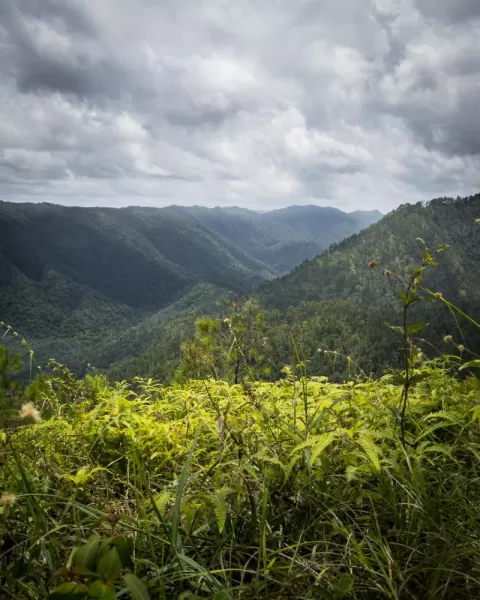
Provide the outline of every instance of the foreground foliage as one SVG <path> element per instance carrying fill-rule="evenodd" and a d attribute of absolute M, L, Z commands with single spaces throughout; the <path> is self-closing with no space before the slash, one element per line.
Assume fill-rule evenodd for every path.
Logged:
<path fill-rule="evenodd" d="M 448 364 L 438 362 L 421 365 L 422 382 L 411 386 L 405 420 L 405 446 L 401 441 L 398 412 L 401 389 L 394 376 L 342 384 L 329 383 L 323 378 L 304 378 L 302 364 L 296 374 L 286 367 L 280 382 L 236 385 L 205 379 L 167 388 L 150 379 L 112 386 L 99 376 L 76 381 L 64 367 L 52 365 L 54 375 L 37 379 L 5 420 L 0 451 L 0 488 L 3 492 L 0 519 L 0 587 L 8 598 L 42 599 L 63 581 L 64 598 L 141 598 L 145 590 L 127 586 L 131 572 L 140 579 L 152 598 L 280 599 L 339 598 L 477 598 L 480 594 L 480 481 L 477 470 L 480 453 L 480 381 L 472 377 L 462 380 L 451 377 Z M 86 596 L 80 584 L 98 577 L 73 570 L 72 549 L 101 542 L 111 551 L 118 536 L 132 549 L 133 561 L 115 562 L 115 577 L 95 584 L 99 595 Z M 22 419 L 17 415 L 23 402 Z"/>

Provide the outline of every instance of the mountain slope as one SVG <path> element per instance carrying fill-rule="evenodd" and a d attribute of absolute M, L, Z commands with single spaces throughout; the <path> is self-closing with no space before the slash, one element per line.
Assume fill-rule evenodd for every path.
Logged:
<path fill-rule="evenodd" d="M 427 272 L 424 282 L 434 291 L 438 291 L 480 322 L 480 290 L 477 273 L 480 256 L 480 225 L 474 221 L 480 216 L 480 195 L 464 199 L 440 199 L 424 205 L 406 205 L 388 215 L 378 223 L 332 247 L 314 260 L 306 262 L 284 277 L 262 284 L 254 293 L 264 310 L 264 332 L 262 346 L 256 352 L 268 357 L 269 378 L 279 378 L 284 365 L 297 364 L 299 355 L 311 374 L 328 376 L 341 380 L 359 372 L 381 374 L 387 369 L 401 366 L 401 352 L 398 338 L 384 323 L 400 324 L 401 320 L 401 304 L 398 292 L 401 282 L 394 276 L 384 276 L 384 270 L 389 269 L 399 274 L 405 274 L 423 259 L 423 247 L 416 239 L 421 236 L 431 248 L 446 242 L 451 247 L 439 256 L 439 265 Z M 458 347 L 465 346 L 464 357 L 471 357 L 470 351 L 480 353 L 480 331 L 458 314 L 456 321 L 441 300 L 430 304 L 417 304 L 412 307 L 410 321 L 424 321 L 429 324 L 414 341 L 429 357 L 442 352 L 459 354 Z M 168 380 L 173 374 L 180 358 L 181 339 L 174 336 L 175 329 L 181 329 L 183 335 L 193 332 L 191 324 L 181 321 L 177 325 L 172 321 L 162 335 L 162 344 L 154 344 L 143 354 L 114 366 L 110 372 L 114 377 L 131 376 L 139 373 Z M 379 264 L 375 269 L 369 268 L 369 264 L 375 258 Z M 229 315 L 227 306 L 218 323 Z"/>
<path fill-rule="evenodd" d="M 416 239 L 421 237 L 432 250 L 442 243 L 451 247 L 439 255 L 438 266 L 427 270 L 422 284 L 433 292 L 441 292 L 446 299 L 480 323 L 480 289 L 478 277 L 478 265 L 480 261 L 480 224 L 476 222 L 480 214 L 480 194 L 462 199 L 441 198 L 426 204 L 405 205 L 383 218 L 380 222 L 332 247 L 320 256 L 303 264 L 284 277 L 261 285 L 256 293 L 268 316 L 272 314 L 269 333 L 270 352 L 278 374 L 282 364 L 291 364 L 291 335 L 296 341 L 297 349 L 311 373 L 344 378 L 357 369 L 378 375 L 386 368 L 401 367 L 400 339 L 384 324 L 388 322 L 397 325 L 401 323 L 401 303 L 398 290 L 403 286 L 396 276 L 385 276 L 384 269 L 404 276 L 421 263 L 424 245 Z M 428 326 L 412 340 L 429 356 L 434 356 L 442 353 L 462 355 L 464 359 L 480 354 L 480 329 L 458 313 L 452 314 L 442 301 L 412 305 L 409 322 L 423 321 Z M 377 262 L 376 268 L 368 268 L 374 258 Z M 332 352 L 318 352 L 319 348 Z"/>
<path fill-rule="evenodd" d="M 359 211 L 347 214 L 335 208 L 314 206 L 293 206 L 268 213 L 269 218 L 280 224 L 287 226 L 304 236 L 305 238 L 314 240 L 325 249 L 333 243 L 345 238 L 378 221 L 383 216 L 377 211 Z"/>
<path fill-rule="evenodd" d="M 89 354 L 103 363 L 125 357 L 128 351 L 137 352 L 137 344 L 132 346 L 127 335 L 123 355 L 109 349 L 128 331 L 169 306 L 170 319 L 185 312 L 184 296 L 196 299 L 189 303 L 188 313 L 202 310 L 204 303 L 232 291 L 246 290 L 263 280 L 271 279 L 324 249 L 323 229 L 318 229 L 316 238 L 305 238 L 300 217 L 295 228 L 279 222 L 277 217 L 237 208 L 168 207 L 163 209 L 133 207 L 121 209 L 65 207 L 51 204 L 15 204 L 0 201 L 0 319 L 22 332 L 40 348 L 38 355 L 42 360 L 48 353 L 64 361 L 72 360 L 77 364 L 89 362 Z M 360 228 L 347 214 L 338 211 L 350 227 Z M 307 207 L 299 207 L 305 219 L 311 218 Z"/>
<path fill-rule="evenodd" d="M 347 299 L 370 305 L 389 306 L 397 302 L 396 281 L 378 275 L 385 268 L 402 274 L 422 259 L 422 246 L 416 239 L 421 238 L 433 249 L 440 244 L 447 244 L 451 246 L 441 257 L 439 267 L 427 273 L 425 283 L 433 286 L 455 300 L 462 300 L 468 292 L 475 299 L 480 292 L 477 277 L 477 266 L 480 260 L 480 226 L 474 221 L 480 214 L 480 195 L 455 200 L 446 198 L 438 199 L 425 204 L 405 205 L 397 209 L 369 228 L 332 246 L 320 256 L 298 267 L 282 278 L 263 284 L 258 291 L 265 306 L 283 308 L 305 301 L 314 301 L 336 299 Z M 374 258 L 378 264 L 377 269 L 369 269 L 368 264 Z"/>
<path fill-rule="evenodd" d="M 237 247 L 263 263 L 276 275 L 284 274 L 300 263 L 321 253 L 332 243 L 340 240 L 379 220 L 383 216 L 377 211 L 367 211 L 348 214 L 337 209 L 314 206 L 294 206 L 268 212 L 260 213 L 236 207 L 207 209 L 203 207 L 185 207 L 173 206 L 162 209 L 162 214 L 175 215 L 199 224 L 227 243 Z"/>

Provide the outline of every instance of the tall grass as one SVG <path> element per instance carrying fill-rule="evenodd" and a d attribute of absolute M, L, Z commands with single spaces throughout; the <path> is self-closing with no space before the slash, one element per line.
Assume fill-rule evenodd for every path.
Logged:
<path fill-rule="evenodd" d="M 7 429 L 0 450 L 0 489 L 7 495 L 0 516 L 0 544 L 1 598 L 43 599 L 58 584 L 57 569 L 68 564 L 72 549 L 86 543 L 92 534 L 129 536 L 134 542 L 134 559 L 129 568 L 144 582 L 152 598 L 215 598 L 220 599 L 281 598 L 380 598 L 471 599 L 480 597 L 480 480 L 478 470 L 480 451 L 480 382 L 472 377 L 461 380 L 450 377 L 448 364 L 439 361 L 422 366 L 431 376 L 411 387 L 404 425 L 406 445 L 394 418 L 401 387 L 391 375 L 376 381 L 337 384 L 290 373 L 282 382 L 233 385 L 211 380 L 170 387 L 146 380 L 112 386 L 100 377 L 91 377 L 66 391 L 59 379 L 35 387 L 36 405 L 43 410 L 43 421 Z M 117 598 L 129 597 L 122 580 L 115 583 Z"/>

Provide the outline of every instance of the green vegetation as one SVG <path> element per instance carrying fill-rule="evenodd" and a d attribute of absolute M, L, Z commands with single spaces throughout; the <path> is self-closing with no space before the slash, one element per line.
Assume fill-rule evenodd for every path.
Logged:
<path fill-rule="evenodd" d="M 378 212 L 350 215 L 334 209 L 315 207 L 296 207 L 296 219 L 290 217 L 291 208 L 262 214 L 240 209 L 216 209 L 173 207 L 161 209 L 137 208 L 116 209 L 96 208 L 70 208 L 48 204 L 15 204 L 0 202 L 0 318 L 27 337 L 35 350 L 36 361 L 43 367 L 52 355 L 70 365 L 77 374 L 84 374 L 88 362 L 104 369 L 137 355 L 157 344 L 171 343 L 171 328 L 165 325 L 174 318 L 187 319 L 192 331 L 195 316 L 215 311 L 215 303 L 231 291 L 245 291 L 255 284 L 286 272 L 299 263 L 320 253 L 332 242 L 358 231 L 381 216 Z M 308 223 L 316 225 L 310 232 L 305 229 Z"/>
<path fill-rule="evenodd" d="M 64 600 L 113 599 L 312 599 L 472 599 L 480 596 L 479 537 L 480 380 L 475 376 L 480 360 L 474 349 L 456 343 L 455 351 L 427 361 L 417 338 L 429 325 L 417 319 L 420 310 L 439 312 L 440 307 L 478 332 L 480 324 L 427 285 L 449 248 L 443 243 L 431 249 L 421 239 L 419 264 L 379 273 L 379 259 L 371 258 L 365 269 L 400 288 L 400 322 L 381 326 L 402 343 L 398 351 L 401 367 L 376 378 L 364 374 L 352 357 L 323 351 L 316 355 L 347 364 L 341 384 L 324 377 L 309 375 L 317 366 L 303 357 L 302 337 L 294 327 L 290 330 L 290 361 L 280 369 L 269 354 L 274 344 L 268 337 L 288 326 L 279 310 L 263 314 L 256 300 L 229 301 L 224 307 L 226 317 L 197 319 L 194 337 L 183 339 L 172 386 L 141 377 L 112 384 L 104 375 L 89 374 L 78 380 L 67 367 L 53 361 L 23 389 L 15 378 L 20 369 L 19 356 L 0 348 L 0 588 L 7 598 Z M 331 327 L 348 324 L 357 303 L 323 301 L 332 311 Z M 314 301 L 288 311 L 305 320 L 305 308 L 318 306 Z M 11 338 L 31 355 L 28 344 L 9 327 Z M 339 323 L 343 303 L 346 320 Z M 455 343 L 449 334 L 444 343 Z"/>
<path fill-rule="evenodd" d="M 480 262 L 480 226 L 475 221 L 480 213 L 480 195 L 462 199 L 438 199 L 429 203 L 403 206 L 367 229 L 331 247 L 320 256 L 299 266 L 286 276 L 263 284 L 252 293 L 263 316 L 263 333 L 260 346 L 256 346 L 253 351 L 268 357 L 268 370 L 256 375 L 264 379 L 277 380 L 284 364 L 291 364 L 296 360 L 291 341 L 293 336 L 299 355 L 313 375 L 328 376 L 340 382 L 352 373 L 353 366 L 367 374 L 382 375 L 387 368 L 401 368 L 403 361 L 401 346 L 393 331 L 385 327 L 385 321 L 397 325 L 402 321 L 402 308 L 398 301 L 399 277 L 407 277 L 413 267 L 423 260 L 425 243 L 433 249 L 442 244 L 450 246 L 439 258 L 439 266 L 432 272 L 426 271 L 423 286 L 443 295 L 432 304 L 416 303 L 411 309 L 414 322 L 424 322 L 428 325 L 415 335 L 415 343 L 425 354 L 432 356 L 459 352 L 457 347 L 463 347 L 462 354 L 469 358 L 469 351 L 480 347 L 480 331 L 457 311 L 453 317 L 449 301 L 480 323 L 480 302 L 477 267 Z M 177 322 L 182 332 L 181 338 L 159 332 L 159 344 L 153 335 L 147 350 L 111 366 L 109 373 L 115 380 L 141 374 L 158 378 L 165 382 L 174 380 L 181 355 L 181 343 L 186 333 L 195 338 L 192 318 L 188 323 L 184 320 Z M 232 317 L 233 310 L 229 303 L 203 312 L 214 317 L 220 330 L 224 329 L 223 321 Z M 170 331 L 175 329 L 175 322 L 170 320 L 168 327 Z M 375 261 L 375 268 L 369 268 L 370 261 Z M 234 299 L 241 304 L 246 300 Z"/>
<path fill-rule="evenodd" d="M 450 375 L 455 362 L 425 363 L 419 368 L 427 377 L 411 387 L 405 422 L 406 445 L 402 444 L 397 416 L 402 387 L 391 374 L 377 380 L 330 384 L 323 378 L 304 378 L 304 367 L 286 368 L 281 382 L 231 385 L 215 380 L 192 381 L 181 386 L 165 387 L 149 379 L 111 386 L 101 375 L 76 381 L 66 369 L 52 364 L 52 375 L 41 377 L 30 386 L 22 400 L 17 397 L 2 436 L 0 486 L 3 491 L 0 524 L 1 589 L 11 598 L 40 599 L 63 582 L 55 598 L 128 597 L 124 573 L 131 572 L 145 584 L 151 598 L 476 598 L 480 592 L 478 458 L 480 450 L 479 380 L 470 376 L 462 381 Z M 111 577 L 96 563 L 85 572 L 74 549 L 101 543 L 114 565 Z M 127 571 L 115 556 L 122 544 L 132 545 L 134 561 L 124 558 Z M 103 594 L 87 596 L 80 584 L 94 584 Z"/>
<path fill-rule="evenodd" d="M 415 241 L 421 237 L 432 249 L 443 243 L 449 245 L 450 249 L 442 258 L 441 267 L 425 280 L 426 285 L 435 287 L 456 302 L 469 303 L 472 307 L 477 303 L 480 293 L 476 271 L 480 256 L 480 227 L 475 221 L 480 213 L 480 194 L 462 199 L 440 198 L 424 204 L 404 205 L 387 215 L 375 225 L 332 246 L 320 256 L 299 266 L 286 276 L 263 285 L 258 292 L 264 306 L 285 309 L 300 302 L 343 299 L 370 306 L 381 306 L 391 309 L 397 305 L 397 287 L 387 278 L 379 281 L 378 270 L 388 269 L 400 273 L 406 273 L 423 258 L 423 246 Z M 377 261 L 377 269 L 365 268 L 373 260 Z"/>

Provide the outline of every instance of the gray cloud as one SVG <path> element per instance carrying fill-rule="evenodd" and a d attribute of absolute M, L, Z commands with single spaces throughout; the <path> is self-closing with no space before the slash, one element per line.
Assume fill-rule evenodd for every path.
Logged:
<path fill-rule="evenodd" d="M 425 15 L 449 23 L 461 21 L 466 21 L 480 17 L 480 3 L 476 0 L 417 0 L 418 9 Z"/>
<path fill-rule="evenodd" d="M 104 0 L 94 3 L 87 0 L 6 0 L 0 7 L 0 197 L 7 200 L 50 201 L 79 204 L 235 204 L 263 209 L 295 203 L 330 204 L 344 209 L 375 208 L 386 210 L 406 201 L 415 201 L 437 195 L 470 193 L 480 187 L 480 121 L 477 107 L 480 88 L 480 53 L 478 49 L 480 6 L 476 0 L 317 0 L 219 3 L 214 0 Z"/>
<path fill-rule="evenodd" d="M 38 91 L 57 92 L 76 95 L 81 99 L 92 95 L 118 98 L 127 79 L 125 71 L 101 45 L 98 31 L 86 12 L 80 9 L 80 5 L 68 4 L 52 0 L 40 3 L 29 0 L 7 1 L 3 16 L 4 41 L 2 57 L 20 92 L 34 93 Z"/>

